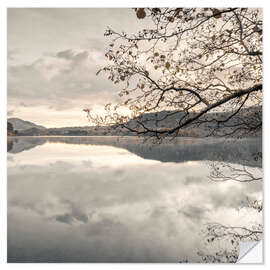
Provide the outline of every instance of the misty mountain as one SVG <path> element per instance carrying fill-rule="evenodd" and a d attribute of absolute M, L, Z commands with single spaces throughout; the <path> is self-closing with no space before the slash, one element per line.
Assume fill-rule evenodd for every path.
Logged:
<path fill-rule="evenodd" d="M 52 128 L 48 128 L 41 127 L 32 123 L 15 118 L 16 119 L 31 124 L 30 128 L 18 129 L 14 123 L 9 120 L 13 125 L 15 130 L 20 130 L 18 135 L 23 136 L 133 136 L 138 134 L 131 132 L 125 128 L 116 126 L 96 126 L 74 127 Z M 149 128 L 169 128 L 177 126 L 179 120 L 183 117 L 185 113 L 180 111 L 162 111 L 160 112 L 143 114 L 142 116 L 130 120 L 127 124 L 129 127 L 138 128 L 138 121 L 142 122 Z M 216 125 L 216 123 L 212 121 L 207 121 L 199 126 L 190 125 L 182 129 L 179 136 L 184 137 L 204 137 L 208 135 L 210 130 L 212 130 Z M 203 120 L 215 118 L 218 119 L 227 119 L 233 112 L 216 112 L 214 113 L 208 113 L 200 119 Z M 244 113 L 247 118 L 255 112 L 262 113 L 262 107 L 250 107 L 241 111 L 240 116 Z M 227 122 L 231 125 L 237 124 L 237 119 L 233 118 Z M 261 131 L 253 134 L 252 136 L 261 136 Z M 188 117 L 194 117 L 197 113 L 191 112 Z M 222 128 L 219 129 L 223 132 Z M 239 134 L 233 134 L 236 136 Z"/>
<path fill-rule="evenodd" d="M 148 113 L 141 115 L 141 116 L 129 121 L 127 124 L 130 128 L 139 129 L 142 127 L 137 123 L 139 122 L 143 123 L 146 127 L 156 129 L 160 129 L 176 127 L 179 125 L 179 119 L 187 119 L 191 118 L 196 117 L 197 113 L 191 111 L 188 115 L 188 118 L 185 118 L 186 113 L 182 111 L 162 111 L 153 113 Z M 188 125 L 182 129 L 182 136 L 203 137 L 208 135 L 210 130 L 214 129 L 217 125 L 215 121 L 211 121 L 211 119 L 223 120 L 227 119 L 236 111 L 232 111 L 212 112 L 207 113 L 199 118 L 200 120 L 205 122 L 199 125 L 194 124 Z M 232 117 L 226 122 L 228 126 L 233 126 L 239 124 L 239 117 L 246 118 L 252 117 L 257 114 L 262 116 L 262 107 L 253 106 L 253 107 L 244 108 L 239 112 L 237 117 Z M 221 125 L 220 129 L 221 133 L 225 134 L 225 130 Z"/>
<path fill-rule="evenodd" d="M 32 122 L 23 120 L 18 118 L 8 118 L 8 122 L 12 124 L 13 125 L 13 129 L 19 131 L 20 131 L 32 128 L 43 129 L 45 129 L 45 127 L 40 125 L 38 125 Z"/>

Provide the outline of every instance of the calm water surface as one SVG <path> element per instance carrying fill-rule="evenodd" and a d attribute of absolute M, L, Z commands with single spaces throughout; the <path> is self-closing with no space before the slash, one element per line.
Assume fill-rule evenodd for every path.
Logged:
<path fill-rule="evenodd" d="M 170 143 L 156 146 L 134 137 L 22 137 L 8 138 L 8 262 L 177 262 L 182 259 L 187 259 L 192 262 L 199 261 L 198 251 L 206 249 L 204 236 L 201 231 L 207 222 L 217 222 L 228 225 L 246 226 L 261 221 L 261 216 L 252 212 L 239 210 L 247 196 L 256 199 L 261 199 L 261 183 L 240 183 L 231 181 L 219 183 L 209 180 L 210 163 L 222 161 L 239 166 L 246 165 L 255 175 L 260 173 L 261 164 L 254 160 L 253 154 L 261 150 L 261 139 L 249 139 L 225 142 L 217 139 L 186 139 L 182 138 Z"/>

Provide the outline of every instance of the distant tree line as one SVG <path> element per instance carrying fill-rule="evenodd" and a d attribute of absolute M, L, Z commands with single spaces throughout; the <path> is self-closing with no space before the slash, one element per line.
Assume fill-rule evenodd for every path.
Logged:
<path fill-rule="evenodd" d="M 8 122 L 7 123 L 7 135 L 9 136 L 13 136 L 18 134 L 17 130 L 14 130 L 12 123 Z"/>

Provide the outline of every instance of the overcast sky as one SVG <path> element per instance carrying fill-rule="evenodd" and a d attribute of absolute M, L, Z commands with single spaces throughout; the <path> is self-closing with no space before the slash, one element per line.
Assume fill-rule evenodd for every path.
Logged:
<path fill-rule="evenodd" d="M 117 88 L 103 76 L 96 76 L 97 69 L 106 63 L 104 55 L 106 51 L 106 46 L 111 39 L 104 37 L 104 32 L 108 26 L 119 31 L 123 30 L 131 32 L 137 32 L 144 22 L 137 20 L 133 9 L 101 9 L 85 8 L 81 9 L 73 8 L 56 8 L 52 9 L 42 8 L 33 9 L 29 8 L 8 9 L 8 117 L 17 117 L 43 125 L 47 127 L 77 126 L 90 124 L 81 109 L 88 108 L 100 110 L 105 103 L 117 101 Z"/>

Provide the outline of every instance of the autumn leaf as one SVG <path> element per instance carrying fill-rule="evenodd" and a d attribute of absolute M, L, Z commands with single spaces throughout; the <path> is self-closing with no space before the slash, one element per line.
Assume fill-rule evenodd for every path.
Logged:
<path fill-rule="evenodd" d="M 132 99 L 129 99 L 125 101 L 124 104 L 125 105 L 129 104 L 127 103 Z"/>
<path fill-rule="evenodd" d="M 256 25 L 253 29 L 254 32 L 259 32 L 261 29 Z"/>
<path fill-rule="evenodd" d="M 101 69 L 97 71 L 96 76 L 103 70 Z"/>
<path fill-rule="evenodd" d="M 146 14 L 144 10 L 144 8 L 139 8 L 136 14 L 138 19 L 142 19 L 145 18 Z"/>
<path fill-rule="evenodd" d="M 155 13 L 160 13 L 161 12 L 160 8 L 154 8 L 151 10 Z"/>
<path fill-rule="evenodd" d="M 214 9 L 213 12 L 214 17 L 217 18 L 221 18 L 220 10 L 218 9 Z"/>

